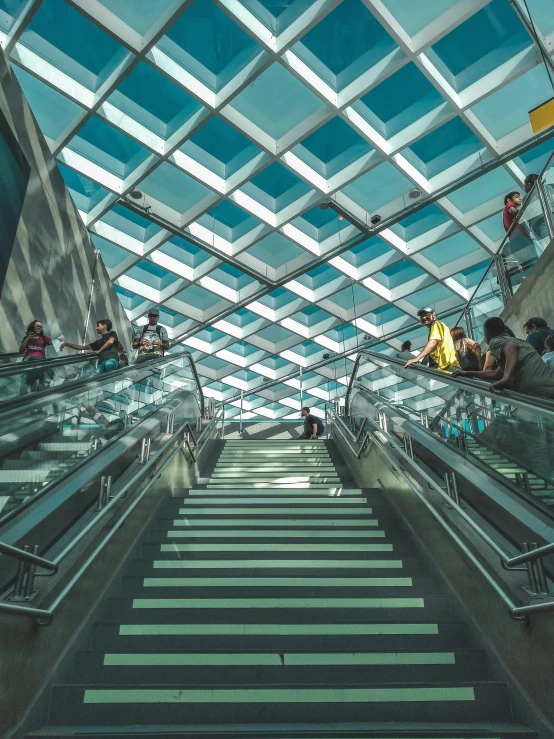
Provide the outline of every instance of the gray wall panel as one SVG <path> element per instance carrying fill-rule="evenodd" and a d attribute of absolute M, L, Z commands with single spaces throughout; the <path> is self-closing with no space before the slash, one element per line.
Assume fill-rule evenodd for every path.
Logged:
<path fill-rule="evenodd" d="M 19 85 L 0 49 L 0 111 L 5 117 L 31 168 L 31 172 L 4 282 L 0 287 L 0 321 L 3 328 L 0 334 L 0 352 L 16 351 L 29 323 L 34 318 L 43 319 L 47 333 L 54 337 L 63 334 L 69 341 L 78 342 L 82 340 L 96 257 L 93 245 Z M 100 256 L 98 262 L 87 341 L 97 338 L 95 324 L 97 318 L 110 318 L 126 346 L 132 329 Z M 1 245 L 6 250 L 10 245 Z"/>

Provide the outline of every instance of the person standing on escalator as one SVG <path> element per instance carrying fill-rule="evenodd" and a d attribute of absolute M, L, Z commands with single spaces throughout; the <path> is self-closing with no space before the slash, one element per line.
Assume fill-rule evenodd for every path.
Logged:
<path fill-rule="evenodd" d="M 35 319 L 28 325 L 25 337 L 23 339 L 19 348 L 19 353 L 24 355 L 24 361 L 32 361 L 43 360 L 47 357 L 45 351 L 47 346 L 52 346 L 52 339 L 44 333 L 43 325 L 42 321 Z M 27 372 L 25 378 L 27 386 L 30 391 L 35 391 L 43 389 L 45 380 L 45 370 L 38 369 Z"/>
<path fill-rule="evenodd" d="M 133 340 L 133 347 L 138 351 L 135 364 L 140 364 L 146 361 L 163 357 L 164 353 L 169 349 L 169 342 L 166 329 L 158 323 L 160 314 L 158 308 L 153 308 L 148 311 L 148 324 L 138 328 L 135 333 Z"/>
<path fill-rule="evenodd" d="M 98 362 L 96 370 L 96 374 L 102 374 L 119 368 L 119 343 L 117 333 L 112 330 L 112 322 L 108 319 L 102 319 L 97 322 L 96 330 L 101 338 L 86 345 L 80 345 L 67 342 L 63 343 L 60 348 L 68 347 L 73 349 L 82 351 L 91 350 L 98 356 Z"/>
<path fill-rule="evenodd" d="M 429 356 L 431 367 L 447 372 L 453 371 L 460 368 L 459 362 L 453 340 L 449 329 L 444 323 L 438 320 L 434 307 L 428 306 L 421 309 L 416 313 L 421 323 L 428 328 L 428 341 L 421 351 L 414 357 L 408 360 L 405 365 L 405 368 L 415 364 Z"/>

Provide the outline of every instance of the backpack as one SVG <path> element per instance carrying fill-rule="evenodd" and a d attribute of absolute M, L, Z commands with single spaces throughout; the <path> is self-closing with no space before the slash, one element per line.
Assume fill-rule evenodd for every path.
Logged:
<path fill-rule="evenodd" d="M 465 371 L 478 371 L 480 368 L 479 359 L 476 353 L 466 343 L 462 338 L 462 344 L 460 349 L 456 350 L 458 361 L 462 370 Z"/>
<path fill-rule="evenodd" d="M 156 332 L 160 340 L 160 350 L 162 355 L 164 354 L 164 350 L 162 344 L 162 335 L 161 337 L 162 328 L 158 323 L 155 327 Z M 141 339 L 145 334 L 148 328 L 149 324 L 146 324 L 143 328 L 141 336 Z"/>
<path fill-rule="evenodd" d="M 314 417 L 316 418 L 317 432 L 318 436 L 323 434 L 325 430 L 325 426 L 322 421 L 319 417 Z"/>
<path fill-rule="evenodd" d="M 123 345 L 118 340 L 117 344 L 117 348 L 119 356 L 119 363 L 118 367 L 120 368 L 125 367 L 129 365 L 129 359 L 128 354 Z"/>

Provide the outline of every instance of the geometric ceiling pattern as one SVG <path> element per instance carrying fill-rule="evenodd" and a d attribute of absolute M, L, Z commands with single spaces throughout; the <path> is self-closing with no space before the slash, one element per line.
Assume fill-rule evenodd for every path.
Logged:
<path fill-rule="evenodd" d="M 215 0 L 0 0 L 0 39 L 80 213 L 106 265 L 129 317 L 141 325 L 149 308 L 158 305 L 171 339 L 192 351 L 207 395 L 229 402 L 230 415 L 237 414 L 241 390 L 245 417 L 296 418 L 302 403 L 317 407 L 344 391 L 354 359 L 332 359 L 374 339 L 378 351 L 392 351 L 410 337 L 415 347 L 423 345 L 426 332 L 416 325 L 416 309 L 431 303 L 442 313 L 462 308 L 504 235 L 500 215 L 503 195 L 542 167 L 553 147 L 547 135 L 534 137 L 526 112 L 553 95 L 540 55 L 528 31 L 524 3 L 501 0 Z M 553 0 L 527 0 L 546 55 L 554 53 Z"/>

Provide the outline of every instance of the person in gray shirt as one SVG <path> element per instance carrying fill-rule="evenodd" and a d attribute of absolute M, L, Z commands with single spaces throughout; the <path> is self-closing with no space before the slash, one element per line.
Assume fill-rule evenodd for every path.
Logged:
<path fill-rule="evenodd" d="M 485 338 L 489 346 L 485 367 L 483 371 L 456 371 L 453 376 L 462 376 L 493 381 L 489 389 L 493 392 L 505 389 L 511 389 L 519 393 L 548 398 L 554 398 L 554 373 L 542 359 L 535 349 L 529 343 L 509 335 L 508 329 L 500 317 L 494 317 L 487 320 L 484 325 Z"/>

